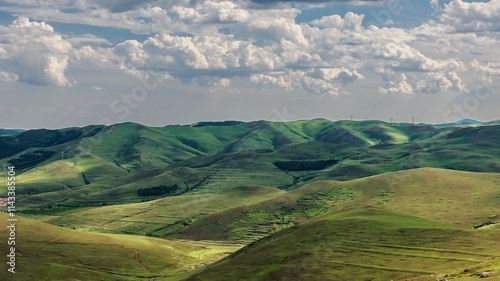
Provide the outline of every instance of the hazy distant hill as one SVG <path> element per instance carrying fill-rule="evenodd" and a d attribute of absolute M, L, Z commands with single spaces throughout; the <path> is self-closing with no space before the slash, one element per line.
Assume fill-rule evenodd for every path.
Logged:
<path fill-rule="evenodd" d="M 433 126 L 440 127 L 448 127 L 461 126 L 474 125 L 478 125 L 483 124 L 483 122 L 476 120 L 466 118 L 468 119 L 463 119 L 458 121 L 449 123 L 444 123 L 436 124 Z"/>
<path fill-rule="evenodd" d="M 5 135 L 12 135 L 17 134 L 24 131 L 25 130 L 15 129 L 0 129 L 0 136 Z"/>

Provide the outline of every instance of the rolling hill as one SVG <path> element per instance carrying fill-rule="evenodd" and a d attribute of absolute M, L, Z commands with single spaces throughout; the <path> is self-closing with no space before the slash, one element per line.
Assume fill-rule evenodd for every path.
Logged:
<path fill-rule="evenodd" d="M 12 274 L 3 268 L 0 274 L 0 280 L 45 280 L 49 281 L 68 280 L 148 280 L 162 278 L 167 281 L 173 276 L 177 280 L 197 268 L 213 262 L 240 248 L 242 245 L 235 244 L 208 242 L 169 241 L 155 238 L 124 235 L 119 235 L 85 232 L 55 226 L 20 217 L 18 217 L 16 243 L 16 273 Z M 7 262 L 6 244 L 1 250 L 3 265 Z M 0 234 L 4 237 L 8 235 L 6 227 L 1 227 Z M 0 220 L 5 221 L 9 217 L 5 214 L 0 212 Z"/>
<path fill-rule="evenodd" d="M 138 124 L 126 123 L 109 126 L 93 126 L 55 130 L 32 130 L 11 136 L 1 136 L 1 165 L 15 165 L 19 176 L 19 199 L 25 209 L 64 206 L 77 207 L 108 204 L 122 204 L 159 198 L 138 196 L 137 189 L 164 185 L 176 185 L 180 188 L 172 195 L 191 194 L 210 194 L 240 186 L 269 186 L 285 190 L 291 190 L 317 180 L 347 180 L 395 171 L 423 167 L 430 167 L 482 172 L 500 172 L 500 149 L 497 145 L 500 135 L 500 125 L 438 128 L 429 125 L 389 123 L 378 121 L 330 121 L 323 118 L 303 121 L 283 122 L 256 121 L 252 122 L 227 121 L 223 122 L 202 122 L 190 125 L 177 125 L 162 127 L 149 127 Z M 316 161 L 323 161 L 334 158 L 338 163 L 319 169 L 309 169 L 290 171 L 280 169 L 275 162 L 301 161 L 299 166 L 306 167 Z"/>
<path fill-rule="evenodd" d="M 468 118 L 460 120 L 459 120 L 455 122 L 448 123 L 444 123 L 436 124 L 433 126 L 440 127 L 445 127 L 464 126 L 469 126 L 480 125 L 484 123 L 480 121 Z"/>
<path fill-rule="evenodd" d="M 149 127 L 134 123 L 55 130 L 31 130 L 8 136 L 0 136 L 0 161 L 3 166 L 16 165 L 16 206 L 19 218 L 17 255 L 19 272 L 17 280 L 63 280 L 440 280 L 476 280 L 478 272 L 490 272 L 492 281 L 499 277 L 500 259 L 498 244 L 500 203 L 500 126 L 488 123 L 471 126 L 438 127 L 422 124 L 402 124 L 377 121 L 331 121 L 323 119 L 287 122 L 254 121 L 199 122 L 195 124 L 160 127 Z M 0 278 L 6 280 L 4 270 Z M 5 257 L 5 246 L 0 252 Z"/>
<path fill-rule="evenodd" d="M 450 278 L 447 280 L 476 280 L 478 272 L 500 270 L 500 250 L 497 240 L 499 231 L 478 231 L 458 229 L 413 216 L 403 215 L 389 211 L 369 207 L 329 214 L 280 232 L 249 245 L 222 261 L 210 266 L 186 280 L 311 280 L 434 280 L 438 278 Z"/>
<path fill-rule="evenodd" d="M 480 272 L 497 272 L 500 268 L 500 249 L 496 242 L 500 233 L 497 224 L 485 225 L 490 221 L 497 222 L 500 210 L 500 174 L 467 172 L 430 168 L 422 168 L 383 174 L 349 181 L 317 181 L 289 191 L 257 186 L 238 187 L 213 194 L 185 195 L 126 205 L 42 210 L 23 214 L 64 228 L 24 219 L 21 225 L 33 231 L 21 235 L 30 239 L 25 248 L 32 249 L 35 244 L 43 248 L 57 248 L 60 255 L 41 263 L 55 268 L 55 273 L 47 274 L 47 279 L 70 274 L 59 266 L 75 260 L 73 271 L 84 279 L 93 269 L 91 261 L 83 261 L 87 251 L 94 251 L 91 245 L 110 247 L 101 258 L 105 261 L 120 253 L 115 245 L 127 242 L 125 248 L 142 249 L 141 241 L 149 241 L 155 249 L 163 243 L 172 247 L 194 247 L 187 251 L 217 253 L 201 260 L 181 249 L 183 262 L 182 270 L 160 259 L 150 260 L 150 264 L 163 264 L 157 271 L 134 268 L 120 271 L 116 265 L 109 265 L 102 274 L 104 280 L 127 280 L 123 275 L 129 275 L 130 280 L 140 280 L 145 276 L 156 276 L 160 280 L 434 280 L 441 277 L 450 280 L 475 280 Z M 140 257 L 154 255 L 149 248 L 143 248 Z M 228 252 L 234 253 L 219 262 L 215 260 Z M 186 270 L 192 264 L 196 264 L 194 270 Z M 144 235 L 167 239 L 149 238 Z M 74 243 L 76 248 L 68 247 Z"/>
<path fill-rule="evenodd" d="M 26 215 L 34 215 L 40 220 L 66 227 L 75 226 L 79 229 L 113 233 L 147 235 L 171 239 L 176 238 L 195 240 L 229 241 L 247 243 L 326 213 L 356 208 L 373 207 L 392 211 L 401 214 L 411 215 L 459 228 L 470 228 L 488 221 L 490 217 L 498 215 L 500 203 L 500 174 L 464 172 L 431 168 L 420 168 L 411 170 L 388 173 L 350 181 L 317 181 L 287 192 L 274 188 L 250 186 L 238 187 L 208 196 L 203 194 L 168 197 L 142 203 L 90 208 L 56 208 L 45 211 L 30 211 Z"/>

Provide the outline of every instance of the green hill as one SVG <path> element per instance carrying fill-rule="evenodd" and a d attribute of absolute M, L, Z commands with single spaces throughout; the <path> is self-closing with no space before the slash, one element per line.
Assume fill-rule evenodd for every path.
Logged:
<path fill-rule="evenodd" d="M 56 130 L 32 130 L 0 137 L 0 165 L 16 167 L 16 208 L 19 214 L 17 256 L 19 272 L 15 280 L 378 280 L 476 280 L 479 272 L 494 272 L 490 279 L 498 278 L 500 269 L 499 227 L 500 185 L 500 126 L 494 122 L 471 126 L 438 127 L 421 124 L 402 124 L 377 121 L 331 121 L 323 119 L 287 122 L 253 121 L 200 122 L 192 125 L 152 127 L 131 123 Z M 2 271 L 0 279 L 7 280 L 7 271 Z M 7 248 L 2 247 L 0 253 L 5 257 Z M 0 232 L 1 236 L 8 235 L 4 227 Z M 0 214 L 0 219 L 6 220 L 6 214 Z"/>
<path fill-rule="evenodd" d="M 419 217 L 460 228 L 471 228 L 487 221 L 492 216 L 499 215 L 500 189 L 500 174 L 475 173 L 423 168 L 380 175 L 346 182 L 332 181 L 318 181 L 262 202 L 220 211 L 194 221 L 191 225 L 181 232 L 180 237 L 191 239 L 202 239 L 247 241 L 257 233 L 264 236 L 283 228 L 300 223 L 316 216 L 330 212 L 355 208 L 374 207 Z"/>
<path fill-rule="evenodd" d="M 458 229 L 416 217 L 370 207 L 325 215 L 301 225 L 287 229 L 249 245 L 222 261 L 208 267 L 186 280 L 312 280 L 435 280 L 440 277 L 454 277 L 448 280 L 466 280 L 482 271 L 500 269 L 500 249 L 497 239 L 499 234 L 498 230 L 478 231 Z"/>
<path fill-rule="evenodd" d="M 32 130 L 11 136 L 0 136 L 0 165 L 16 165 L 19 176 L 19 192 L 22 208 L 72 207 L 139 202 L 159 198 L 138 196 L 137 190 L 162 185 L 176 185 L 180 187 L 174 195 L 187 194 L 210 194 L 240 186 L 268 186 L 285 190 L 291 190 L 318 180 L 349 180 L 389 172 L 422 167 L 430 167 L 482 172 L 500 172 L 500 149 L 497 145 L 500 135 L 500 126 L 496 125 L 469 127 L 456 127 L 438 128 L 429 125 L 388 123 L 379 121 L 330 121 L 323 118 L 303 121 L 283 122 L 255 121 L 251 122 L 201 122 L 193 125 L 157 127 L 149 127 L 132 123 L 126 123 L 109 126 L 93 126 L 55 130 Z M 300 167 L 312 167 L 303 164 L 325 161 L 335 159 L 335 164 L 300 170 L 282 170 L 273 164 L 277 162 L 302 161 Z"/>
<path fill-rule="evenodd" d="M 498 220 L 500 189 L 500 174 L 468 172 L 429 168 L 422 168 L 382 174 L 348 181 L 325 180 L 313 182 L 288 191 L 262 186 L 243 186 L 221 190 L 215 193 L 188 193 L 140 203 L 93 207 L 54 207 L 50 209 L 25 211 L 20 215 L 34 217 L 37 221 L 19 218 L 19 268 L 27 268 L 18 280 L 49 280 L 67 280 L 69 275 L 76 280 L 243 280 L 437 280 L 442 277 L 451 280 L 475 280 L 480 272 L 498 272 L 500 268 L 500 249 L 496 242 L 499 235 Z M 147 178 L 165 179 L 164 171 L 152 170 Z M 140 178 L 129 175 L 130 185 Z M 52 226 L 39 221 L 60 225 Z M 221 261 L 216 260 L 233 253 Z M 116 193 L 124 188 L 116 187 Z M 247 246 L 237 251 L 243 244 Z M 74 167 L 61 167 L 70 170 Z"/>
<path fill-rule="evenodd" d="M 56 208 L 43 212 L 35 211 L 30 213 L 38 214 L 38 218 L 50 223 L 65 226 L 76 226 L 81 229 L 104 232 L 155 236 L 160 237 L 176 237 L 178 233 L 190 225 L 196 220 L 209 214 L 239 206 L 244 206 L 267 200 L 286 192 L 273 188 L 248 186 L 235 188 L 211 196 L 201 195 L 189 195 L 169 197 L 147 202 L 113 206 L 105 206 L 94 208 L 84 208 L 78 209 Z M 40 214 L 45 215 L 40 218 Z"/>
<path fill-rule="evenodd" d="M 41 220 L 63 226 L 76 226 L 81 229 L 114 233 L 124 233 L 142 235 L 146 234 L 159 237 L 198 240 L 234 241 L 242 243 L 250 242 L 291 226 L 296 225 L 320 215 L 347 209 L 373 207 L 419 217 L 459 228 L 470 228 L 488 221 L 491 216 L 499 215 L 499 191 L 500 174 L 464 172 L 430 168 L 421 168 L 412 170 L 390 173 L 349 181 L 319 181 L 308 184 L 288 192 L 272 188 L 247 186 L 230 189 L 216 194 L 195 194 L 170 197 L 142 203 L 90 208 L 55 208 L 45 211 L 31 211 Z"/>
<path fill-rule="evenodd" d="M 65 280 L 148 280 L 162 278 L 168 281 L 171 276 L 175 276 L 174 281 L 190 273 L 197 268 L 213 262 L 240 248 L 237 244 L 178 241 L 170 241 L 146 237 L 93 233 L 54 226 L 23 218 L 18 216 L 16 243 L 16 275 L 6 271 L 5 265 L 0 273 L 0 280 L 17 280 L 21 281 L 44 280 L 50 281 Z M 6 264 L 7 247 L 6 243 L 0 250 L 2 264 Z M 2 227 L 0 233 L 4 238 L 8 235 L 7 228 Z M 0 220 L 6 221 L 7 215 L 0 212 Z"/>

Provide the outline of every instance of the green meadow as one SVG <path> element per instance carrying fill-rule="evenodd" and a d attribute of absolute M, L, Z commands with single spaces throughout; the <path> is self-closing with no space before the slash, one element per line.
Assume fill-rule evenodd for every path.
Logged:
<path fill-rule="evenodd" d="M 20 217 L 16 223 L 16 273 L 12 274 L 5 269 L 0 272 L 0 280 L 146 280 L 175 277 L 176 280 L 187 273 L 218 260 L 239 249 L 241 245 L 229 243 L 178 241 L 169 241 L 150 237 L 107 234 L 82 231 L 55 226 Z M 2 263 L 6 264 L 7 260 L 4 254 L 7 246 L 5 242 L 2 248 Z M 8 233 L 6 228 L 2 228 L 0 232 L 4 238 Z M 7 215 L 0 212 L 0 220 L 6 221 Z"/>
<path fill-rule="evenodd" d="M 16 275 L 12 276 L 5 270 L 0 273 L 0 280 L 434 280 L 477 280 L 480 272 L 490 272 L 489 280 L 500 279 L 500 226 L 500 126 L 495 122 L 471 126 L 442 127 L 423 124 L 405 124 L 376 121 L 335 121 L 315 119 L 302 121 L 282 122 L 254 121 L 201 122 L 189 125 L 150 127 L 132 123 L 57 130 L 33 130 L 0 136 L 0 161 L 3 166 L 16 166 L 17 260 Z M 8 248 L 5 242 L 0 251 L 5 260 Z M 8 214 L 0 213 L 0 220 L 5 222 Z M 6 228 L 0 228 L 2 237 L 8 234 Z"/>

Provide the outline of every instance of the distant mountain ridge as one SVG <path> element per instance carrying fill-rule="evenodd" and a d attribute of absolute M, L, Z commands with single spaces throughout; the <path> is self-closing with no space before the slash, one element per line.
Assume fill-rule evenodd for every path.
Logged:
<path fill-rule="evenodd" d="M 26 130 L 16 129 L 0 129 L 0 136 L 8 135 L 12 135 L 20 133 Z"/>
<path fill-rule="evenodd" d="M 485 123 L 474 119 L 466 118 L 467 119 L 462 119 L 458 121 L 454 122 L 446 123 L 435 124 L 434 126 L 439 127 L 448 127 L 461 126 L 474 125 L 478 125 L 485 124 Z"/>

